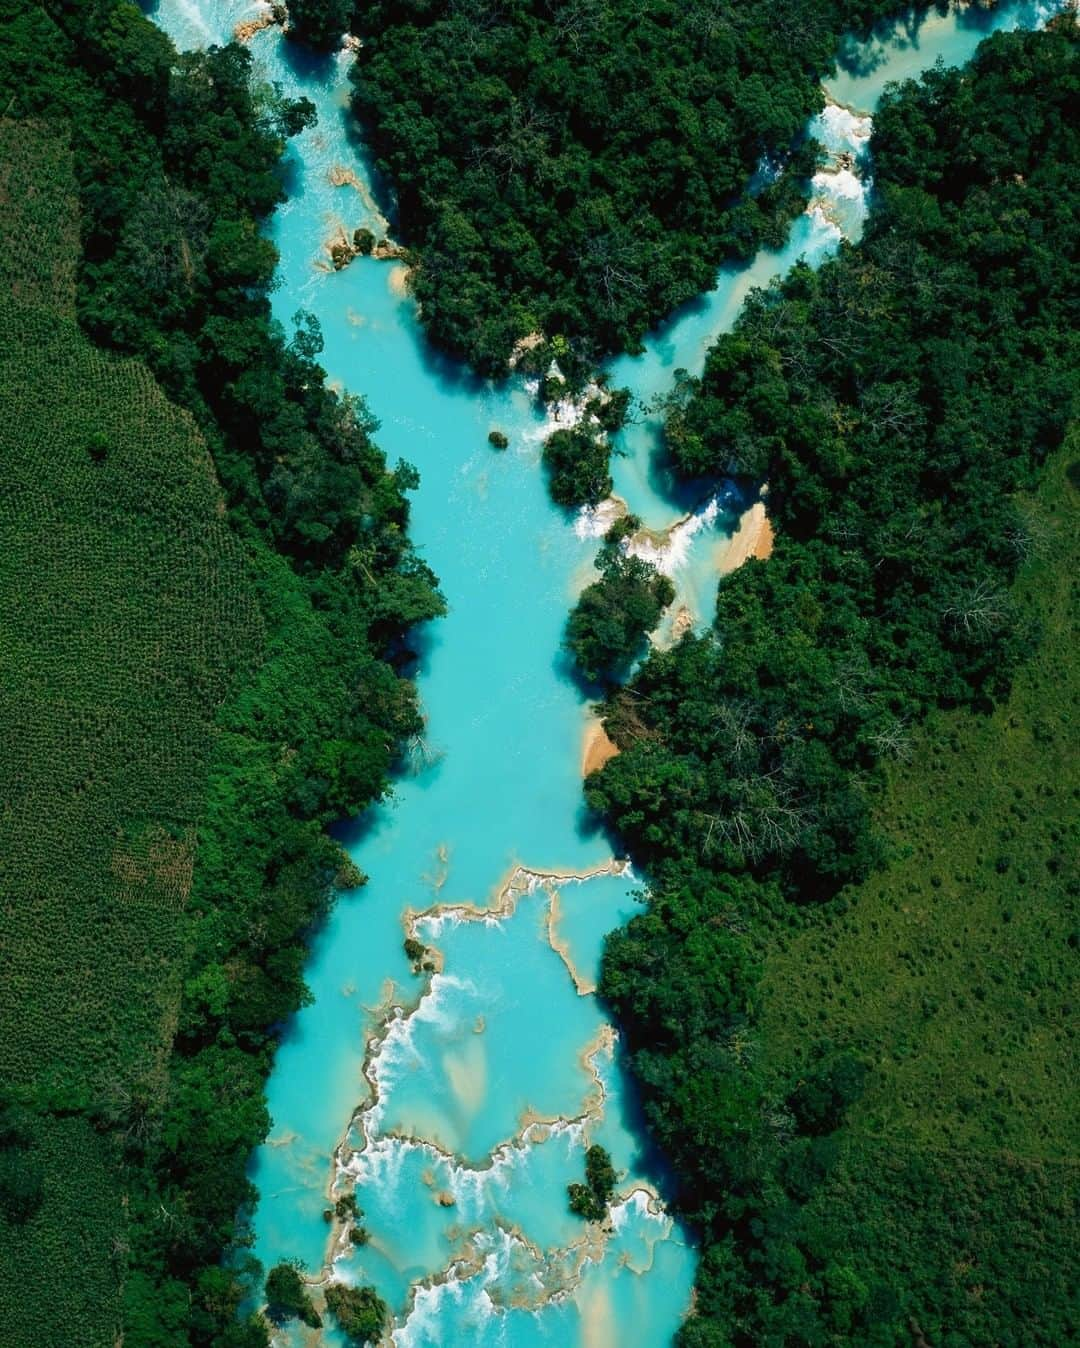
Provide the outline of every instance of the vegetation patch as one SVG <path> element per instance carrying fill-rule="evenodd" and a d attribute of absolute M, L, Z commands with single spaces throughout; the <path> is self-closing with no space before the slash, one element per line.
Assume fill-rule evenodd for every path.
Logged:
<path fill-rule="evenodd" d="M 622 752 L 587 780 L 586 797 L 650 869 L 646 910 L 606 942 L 600 990 L 620 1017 L 651 1128 L 674 1167 L 676 1202 L 703 1234 L 695 1313 L 681 1330 L 684 1345 L 1060 1343 L 1073 1335 L 1068 1253 L 1076 1239 L 1075 1092 L 1069 1093 L 1075 928 L 1075 771 L 1066 730 L 1075 714 L 1075 436 L 1063 446 L 1075 405 L 1080 141 L 1068 109 L 1077 89 L 1077 24 L 1065 15 L 1040 33 L 993 36 L 965 71 L 936 70 L 885 95 L 874 124 L 876 202 L 863 241 L 813 272 L 805 267 L 750 299 L 734 330 L 711 350 L 702 379 L 683 380 L 669 399 L 666 435 L 684 472 L 766 478 L 778 537 L 769 561 L 751 561 L 722 582 L 713 633 L 652 654 L 627 686 L 608 697 L 606 727 Z"/>
<path fill-rule="evenodd" d="M 642 559 L 624 551 L 621 545 L 641 524 L 635 516 L 625 516 L 609 530 L 595 563 L 602 577 L 585 588 L 568 620 L 565 643 L 580 674 L 590 682 L 608 685 L 624 675 L 647 645 L 647 634 L 655 630 L 663 612 L 675 598 L 675 588 L 670 578 Z"/>
<path fill-rule="evenodd" d="M 589 1221 L 602 1221 L 605 1217 L 616 1185 L 616 1175 L 608 1152 L 600 1144 L 593 1144 L 585 1152 L 585 1183 L 576 1182 L 567 1186 L 570 1210 Z"/>
<path fill-rule="evenodd" d="M 326 1289 L 326 1304 L 350 1344 L 360 1345 L 377 1342 L 385 1330 L 390 1317 L 389 1309 L 372 1287 L 352 1287 L 337 1283 L 330 1283 Z"/>
<path fill-rule="evenodd" d="M 411 284 L 432 338 L 485 373 L 504 373 L 516 342 L 537 331 L 569 341 L 590 365 L 601 352 L 638 348 L 645 330 L 714 283 L 716 268 L 725 258 L 748 257 L 762 244 L 781 245 L 790 219 L 803 208 L 803 182 L 815 169 L 816 147 L 801 140 L 807 119 L 821 107 L 820 75 L 831 67 L 842 31 L 894 11 L 886 2 L 823 4 L 654 0 L 642 4 L 621 0 L 521 0 L 493 6 L 481 0 L 450 4 L 410 0 L 359 6 L 352 19 L 360 43 L 353 72 L 355 108 L 395 195 L 402 235 L 420 259 Z"/>
<path fill-rule="evenodd" d="M 769 1063 L 782 1075 L 803 1072 L 821 1041 L 856 1053 L 873 1063 L 866 1093 L 850 1118 L 852 1138 L 892 1138 L 922 1148 L 975 1150 L 989 1158 L 1007 1152 L 1043 1163 L 1075 1159 L 1075 1095 L 1066 1088 L 1076 1048 L 1074 1020 L 1078 880 L 1076 806 L 1080 783 L 1072 735 L 1080 689 L 1076 663 L 1079 498 L 1065 467 L 1080 448 L 1074 439 L 1024 509 L 1039 544 L 1011 596 L 1041 634 L 1017 672 L 1010 694 L 988 717 L 964 710 L 937 714 L 918 732 L 908 761 L 891 765 L 873 810 L 889 858 L 884 868 L 836 902 L 826 920 L 808 925 L 771 945 L 762 984 L 762 1040 Z"/>
<path fill-rule="evenodd" d="M 343 887 L 363 881 L 327 834 L 327 824 L 381 797 L 402 738 L 420 728 L 404 630 L 443 609 L 433 576 L 408 546 L 406 492 L 418 479 L 409 465 L 388 470 L 363 401 L 325 388 L 317 324 L 301 313 L 290 336 L 271 321 L 269 294 L 276 258 L 259 225 L 283 195 L 278 166 L 287 137 L 311 121 L 314 109 L 251 80 L 251 56 L 238 46 L 179 56 L 161 32 L 124 0 L 59 5 L 0 4 L 0 278 L 0 597 L 6 617 L 0 688 L 7 789 L 0 833 L 0 930 L 6 969 L 2 1001 L 0 1128 L 0 1282 L 24 1299 L 5 1319 L 12 1345 L 265 1348 L 269 1324 L 240 1310 L 257 1296 L 262 1275 L 241 1249 L 253 1194 L 247 1160 L 270 1126 L 263 1093 L 279 1027 L 304 1001 L 305 940 Z M 24 1289 L 75 1257 L 81 1276 L 26 1314 Z M 70 1158 L 50 1149 L 66 1129 Z"/>
<path fill-rule="evenodd" d="M 9 1109 L 0 1114 L 0 1312 L 4 1326 L 4 1342 L 14 1348 L 69 1348 L 73 1343 L 113 1347 L 120 1315 L 121 1280 L 128 1253 L 120 1183 L 113 1146 L 85 1118 Z M 42 1286 L 45 1277 L 50 1287 L 46 1305 L 38 1304 L 31 1291 Z M 78 1276 L 53 1276 L 68 1266 L 78 1268 Z"/>

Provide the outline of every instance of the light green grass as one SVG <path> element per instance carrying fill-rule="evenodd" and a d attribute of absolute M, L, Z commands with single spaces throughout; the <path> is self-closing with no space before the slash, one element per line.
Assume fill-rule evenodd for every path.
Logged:
<path fill-rule="evenodd" d="M 852 1303 L 872 1304 L 875 1287 L 909 1288 L 912 1341 L 940 1348 L 1056 1348 L 1075 1334 L 1075 1290 L 1069 1278 L 1080 1236 L 1076 1067 L 1077 869 L 1077 722 L 1076 605 L 1078 494 L 1066 471 L 1080 448 L 1076 436 L 1047 471 L 1037 499 L 1027 503 L 1036 550 L 1013 590 L 1017 619 L 1040 629 L 1007 700 L 990 715 L 940 713 L 914 734 L 910 761 L 893 766 L 875 809 L 890 850 L 887 866 L 792 934 L 768 937 L 761 1040 L 769 1066 L 795 1077 L 822 1047 L 851 1049 L 871 1066 L 866 1089 L 837 1135 L 837 1161 L 803 1213 L 815 1246 L 849 1274 Z"/>
<path fill-rule="evenodd" d="M 1076 1096 L 1071 1087 L 1075 1051 L 1076 892 L 1078 761 L 1075 738 L 1078 684 L 1076 663 L 1077 491 L 1068 483 L 1064 453 L 1030 506 L 1036 553 L 1017 582 L 1014 600 L 1020 622 L 1035 618 L 1042 631 L 1005 704 L 990 715 L 938 714 L 914 736 L 911 761 L 894 767 L 876 809 L 891 852 L 887 867 L 841 899 L 845 914 L 810 925 L 768 959 L 764 991 L 764 1042 L 774 1063 L 798 1065 L 819 1038 L 853 1048 L 875 1066 L 852 1125 L 876 1135 L 903 1134 L 928 1143 L 1003 1146 L 1033 1157 L 1065 1156 L 1076 1152 Z"/>

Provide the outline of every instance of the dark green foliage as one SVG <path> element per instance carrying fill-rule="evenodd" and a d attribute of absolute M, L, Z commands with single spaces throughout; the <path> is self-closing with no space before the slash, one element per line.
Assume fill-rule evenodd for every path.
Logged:
<path fill-rule="evenodd" d="M 334 1212 L 339 1220 L 356 1219 L 361 1215 L 355 1193 L 348 1193 L 337 1198 L 334 1207 Z"/>
<path fill-rule="evenodd" d="M 886 841 L 887 865 L 831 907 L 826 920 L 809 923 L 770 946 L 761 992 L 763 1045 L 776 1070 L 798 1077 L 814 1072 L 816 1060 L 806 1056 L 807 1028 L 875 1064 L 856 1114 L 862 1132 L 903 1135 L 930 1149 L 1015 1153 L 1050 1160 L 1075 1156 L 1075 1093 L 1062 1086 L 1072 1074 L 1078 859 L 1075 801 L 1080 771 L 1069 733 L 1080 687 L 1075 651 L 1080 543 L 1080 495 L 1068 483 L 1066 468 L 1076 451 L 1075 431 L 1045 472 L 1036 495 L 1021 497 L 1020 510 L 1040 541 L 1012 590 L 1012 602 L 1035 619 L 1042 635 L 1018 669 L 1008 698 L 993 710 L 936 712 L 914 734 L 910 760 L 891 766 L 873 812 Z"/>
<path fill-rule="evenodd" d="M 119 1330 L 119 1274 L 125 1259 L 120 1179 L 115 1148 L 85 1117 L 35 1112 L 16 1123 L 17 1142 L 11 1144 L 10 1115 L 2 1125 L 4 1140 L 0 1142 L 0 1306 L 5 1327 L 1 1337 L 7 1348 L 69 1348 L 73 1345 L 114 1348 Z M 49 1277 L 48 1297 L 28 1300 L 28 1288 L 41 1285 L 44 1270 L 65 1268 L 71 1260 L 72 1276 Z M 18 1165 L 19 1204 L 14 1219 L 9 1209 L 11 1165 Z"/>
<path fill-rule="evenodd" d="M 571 507 L 585 504 L 594 505 L 609 495 L 612 489 L 612 481 L 609 471 L 609 448 L 605 440 L 587 426 L 579 425 L 569 429 L 558 430 L 548 437 L 543 447 L 543 463 L 549 474 L 549 487 L 552 498 L 560 505 Z"/>
<path fill-rule="evenodd" d="M 496 429 L 489 432 L 488 439 L 489 444 L 494 448 L 498 450 L 504 450 L 508 448 L 509 444 L 508 436 L 503 432 Z"/>
<path fill-rule="evenodd" d="M 865 1065 L 849 1054 L 844 1054 L 825 1066 L 820 1067 L 801 1081 L 789 1098 L 788 1104 L 801 1130 L 808 1135 L 816 1135 L 833 1131 L 839 1126 L 849 1107 L 859 1099 L 864 1089 L 867 1070 Z"/>
<path fill-rule="evenodd" d="M 1028 634 L 1013 615 L 1006 593 L 1026 541 L 1009 494 L 1030 483 L 1070 417 L 1076 367 L 1069 310 L 1076 287 L 1076 208 L 1066 191 L 1078 141 L 1067 110 L 1075 80 L 1071 29 L 1041 37 L 992 40 L 981 48 L 970 84 L 960 72 L 943 70 L 885 100 L 876 120 L 878 206 L 862 244 L 814 273 L 805 267 L 750 300 L 733 333 L 720 339 L 700 381 L 684 380 L 667 424 L 674 459 L 689 473 L 751 472 L 768 478 L 778 541 L 771 561 L 744 566 L 721 586 L 714 635 L 652 657 L 610 720 L 639 731 L 590 787 L 590 802 L 650 853 L 688 855 L 720 870 L 745 865 L 805 897 L 824 895 L 865 874 L 875 855 L 857 776 L 886 756 L 905 753 L 906 729 L 933 705 L 969 704 L 1001 692 Z M 914 185 L 899 146 L 913 143 L 952 166 L 932 195 Z M 658 796 L 659 782 L 683 786 Z"/>
<path fill-rule="evenodd" d="M 327 1308 L 334 1315 L 340 1328 L 351 1342 L 358 1345 L 378 1341 L 389 1319 L 389 1309 L 372 1287 L 349 1287 L 335 1282 L 327 1286 L 325 1294 Z"/>
<path fill-rule="evenodd" d="M 644 647 L 646 634 L 656 628 L 663 611 L 674 599 L 675 591 L 671 580 L 642 559 L 622 552 L 616 542 L 608 542 L 595 561 L 603 576 L 582 592 L 567 624 L 566 644 L 580 672 L 590 681 L 611 681 L 623 675 Z"/>
<path fill-rule="evenodd" d="M 422 959 L 426 949 L 425 945 L 414 937 L 407 937 L 403 943 L 404 952 L 407 958 L 415 964 Z"/>
<path fill-rule="evenodd" d="M 1055 1342 L 1076 1332 L 1061 1266 L 1075 1237 L 1075 1206 L 1041 1197 L 1074 1179 L 986 1147 L 959 1157 L 913 1146 L 914 1127 L 889 1128 L 899 1106 L 918 1112 L 911 1085 L 874 1086 L 932 1036 L 880 1009 L 891 1039 L 835 1041 L 814 1027 L 852 1019 L 863 987 L 828 964 L 839 917 L 883 855 L 870 810 L 886 763 L 905 760 L 925 718 L 991 708 L 1040 634 L 1012 584 L 1020 564 L 1041 546 L 1015 495 L 1034 486 L 1073 413 L 1078 371 L 1075 312 L 1080 231 L 1077 27 L 1064 17 L 1046 33 L 993 37 L 966 72 L 939 70 L 886 96 L 874 125 L 876 205 L 863 241 L 814 273 L 805 268 L 750 300 L 734 331 L 713 348 L 701 380 L 680 379 L 668 407 L 667 436 L 674 460 L 688 473 L 767 478 L 778 543 L 769 562 L 750 562 L 721 585 L 714 633 L 651 655 L 629 686 L 608 698 L 606 728 L 623 751 L 588 780 L 587 797 L 651 870 L 647 910 L 607 940 L 600 989 L 619 1016 L 651 1129 L 673 1165 L 677 1203 L 703 1234 L 696 1312 L 681 1332 L 684 1345 L 874 1345 Z M 768 1058 L 756 1028 L 762 960 L 779 959 L 795 929 L 819 934 L 799 1002 L 798 1055 Z M 992 1042 L 988 1135 L 1006 1137 L 1005 1113 L 1021 1114 L 1027 1067 L 1006 1078 Z M 1000 971 L 952 989 L 987 1023 L 1007 977 Z M 903 966 L 935 959 L 921 924 L 906 924 Z M 931 893 L 957 889 L 959 859 L 929 865 Z M 919 1079 L 933 1093 L 947 1068 L 930 1056 Z M 977 937 L 966 921 L 952 939 L 971 959 Z M 937 1006 L 927 992 L 917 1022 L 936 1025 Z M 768 989 L 774 1003 L 787 995 L 781 979 Z M 1007 846 L 995 876 L 1012 872 Z M 879 920 L 861 942 L 873 952 Z M 887 911 L 909 910 L 894 892 Z M 1049 716 L 1041 743 L 1055 741 Z"/>
<path fill-rule="evenodd" d="M 7 1145 L 0 1149 L 0 1212 L 11 1225 L 23 1225 L 40 1207 L 43 1195 L 43 1174 L 40 1164 L 21 1147 Z"/>
<path fill-rule="evenodd" d="M 297 1267 L 288 1263 L 278 1263 L 267 1276 L 265 1286 L 268 1316 L 277 1323 L 292 1318 L 300 1318 L 305 1324 L 316 1328 L 321 1326 L 321 1320 L 314 1308 L 305 1284 Z"/>
<path fill-rule="evenodd" d="M 417 480 L 408 464 L 388 472 L 362 400 L 337 397 L 325 387 L 317 325 L 301 314 L 291 338 L 270 319 L 269 290 L 276 258 L 259 225 L 283 194 L 278 168 L 286 137 L 310 121 L 313 109 L 250 81 L 251 57 L 239 46 L 180 56 L 134 6 L 115 0 L 29 7 L 0 2 L 0 82 L 6 114 L 0 138 L 0 347 L 5 431 L 0 507 L 5 611 L 20 616 L 0 657 L 10 804 L 0 857 L 5 883 L 4 1077 L 33 1111 L 35 1137 L 70 1117 L 100 1142 L 84 1201 L 94 1252 L 70 1236 L 71 1210 L 49 1191 L 35 1214 L 25 1166 L 7 1175 L 11 1209 L 28 1213 L 20 1242 L 2 1240 L 0 1282 L 27 1283 L 23 1245 L 48 1267 L 63 1234 L 87 1284 L 40 1307 L 30 1327 L 35 1346 L 124 1342 L 128 1348 L 266 1344 L 266 1324 L 236 1318 L 260 1276 L 237 1255 L 221 1263 L 252 1202 L 247 1159 L 270 1125 L 262 1095 L 279 1025 L 305 1000 L 305 937 L 354 875 L 325 827 L 380 798 L 400 739 L 419 726 L 403 631 L 442 609 L 430 572 L 408 547 L 406 492 Z M 137 357 L 121 361 L 90 344 L 86 335 Z"/>
<path fill-rule="evenodd" d="M 585 1156 L 585 1183 L 571 1183 L 568 1187 L 569 1204 L 571 1211 L 589 1221 L 601 1221 L 606 1215 L 608 1205 L 615 1189 L 616 1175 L 608 1152 L 600 1144 L 593 1144 L 587 1150 Z"/>
<path fill-rule="evenodd" d="M 22 1226 L 40 1209 L 44 1196 L 44 1170 L 40 1157 L 35 1154 L 31 1130 L 34 1120 L 15 1110 L 0 1112 L 0 1215 L 11 1225 Z"/>
<path fill-rule="evenodd" d="M 486 373 L 503 373 L 514 342 L 535 330 L 572 339 L 582 351 L 635 349 L 648 326 L 711 285 L 724 257 L 748 257 L 762 242 L 779 245 L 787 222 L 803 205 L 802 179 L 813 171 L 814 149 L 798 143 L 805 121 L 820 105 L 819 75 L 830 66 L 843 28 L 892 11 L 881 2 L 803 4 L 654 0 L 642 5 L 625 0 L 515 0 L 494 10 L 477 1 L 408 0 L 359 6 L 353 20 L 362 44 L 354 71 L 354 105 L 395 190 L 403 233 L 420 258 L 413 285 L 432 338 Z M 758 193 L 747 189 L 765 151 L 787 170 Z"/>
<path fill-rule="evenodd" d="M 318 50 L 331 50 L 339 45 L 349 23 L 352 10 L 351 0 L 288 0 L 289 36 Z"/>
<path fill-rule="evenodd" d="M 1074 1255 L 1080 1232 L 1080 1169 L 1074 1161 L 1042 1162 L 999 1151 L 980 1152 L 913 1146 L 902 1140 L 878 1141 L 868 1136 L 852 1142 L 810 1204 L 803 1220 L 822 1265 L 814 1280 L 834 1328 L 833 1342 L 907 1347 L 918 1342 L 912 1327 L 917 1326 L 923 1342 L 935 1345 L 998 1344 L 1005 1348 L 1056 1348 L 1077 1336 Z"/>
<path fill-rule="evenodd" d="M 595 505 L 612 493 L 612 480 L 609 470 L 610 447 L 608 436 L 622 428 L 627 415 L 631 394 L 627 388 L 608 389 L 606 375 L 598 376 L 597 386 L 587 387 L 593 377 L 588 365 L 575 357 L 563 340 L 544 345 L 543 351 L 556 350 L 560 361 L 571 371 L 569 379 L 548 375 L 541 383 L 541 400 L 547 402 L 557 402 L 568 397 L 579 399 L 580 416 L 575 425 L 552 433 L 544 443 L 543 462 L 549 476 L 549 489 L 553 500 L 564 506 Z M 542 348 L 535 348 L 528 356 L 536 357 Z"/>

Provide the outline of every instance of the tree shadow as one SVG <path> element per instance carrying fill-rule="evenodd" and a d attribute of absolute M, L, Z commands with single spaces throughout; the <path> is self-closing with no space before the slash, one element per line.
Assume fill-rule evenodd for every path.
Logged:
<path fill-rule="evenodd" d="M 314 83 L 328 91 L 332 91 L 337 82 L 337 58 L 334 52 L 317 51 L 283 34 L 279 46 L 281 60 L 286 69 L 302 83 Z"/>
<path fill-rule="evenodd" d="M 618 1039 L 615 1048 L 613 1070 L 624 1124 L 635 1140 L 637 1147 L 632 1163 L 633 1173 L 655 1187 L 667 1207 L 675 1198 L 677 1187 L 673 1171 L 653 1139 L 643 1107 L 640 1089 L 630 1066 L 628 1052 L 622 1039 Z M 606 1014 L 615 1020 L 610 1008 L 600 999 Z"/>

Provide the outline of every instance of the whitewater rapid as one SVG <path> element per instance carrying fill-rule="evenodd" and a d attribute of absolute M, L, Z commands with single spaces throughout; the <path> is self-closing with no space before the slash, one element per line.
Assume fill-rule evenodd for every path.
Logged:
<path fill-rule="evenodd" d="M 331 380 L 369 399 L 385 453 L 420 467 L 410 533 L 441 579 L 451 611 L 422 635 L 418 684 L 427 723 L 391 800 L 341 830 L 342 841 L 371 883 L 343 899 L 315 939 L 306 976 L 314 997 L 286 1029 L 267 1091 L 273 1130 L 252 1164 L 261 1196 L 253 1228 L 254 1252 L 265 1266 L 298 1257 L 316 1288 L 328 1278 L 373 1284 L 392 1309 L 398 1348 L 535 1348 L 650 1348 L 670 1342 L 689 1306 L 696 1259 L 688 1234 L 664 1211 L 615 1036 L 594 997 L 604 933 L 633 914 L 641 880 L 618 862 L 580 805 L 580 747 L 588 700 L 572 679 L 561 645 L 567 609 L 589 577 L 601 534 L 627 508 L 643 520 L 643 531 L 625 545 L 671 575 L 678 592 L 665 623 L 708 624 L 730 539 L 750 502 L 730 483 L 685 493 L 664 467 L 656 403 L 679 369 L 700 372 L 708 345 L 734 322 L 746 294 L 804 259 L 815 266 L 863 228 L 871 185 L 867 152 L 872 113 L 886 77 L 966 59 L 987 30 L 1046 17 L 1035 5 L 936 15 L 859 50 L 861 72 L 829 81 L 827 106 L 809 128 L 828 153 L 785 248 L 720 272 L 715 289 L 648 338 L 644 355 L 610 362 L 611 385 L 631 388 L 638 414 L 617 439 L 612 502 L 571 516 L 549 502 L 539 461 L 544 436 L 581 415 L 569 401 L 545 410 L 522 378 L 497 386 L 477 380 L 429 350 L 396 262 L 358 257 L 339 273 L 327 265 L 325 241 L 359 227 L 386 232 L 364 151 L 347 111 L 349 50 L 318 60 L 284 42 L 278 27 L 250 28 L 266 7 L 233 0 L 161 0 L 154 16 L 181 47 L 226 41 L 245 22 L 259 78 L 315 102 L 320 120 L 289 147 L 286 201 L 269 226 L 280 256 L 273 312 L 288 329 L 298 308 L 317 315 L 326 341 L 322 359 Z M 583 1152 L 592 1141 L 607 1147 L 620 1178 L 608 1221 L 588 1225 L 568 1211 L 565 1185 L 583 1178 Z M 369 1241 L 357 1245 L 333 1212 L 335 1198 L 355 1192 Z M 486 441 L 492 427 L 508 435 L 509 450 L 496 454 Z M 402 947 L 408 935 L 426 947 L 417 966 Z M 306 1341 L 297 1325 L 275 1335 L 280 1343 Z M 321 1341 L 342 1343 L 331 1325 Z"/>

